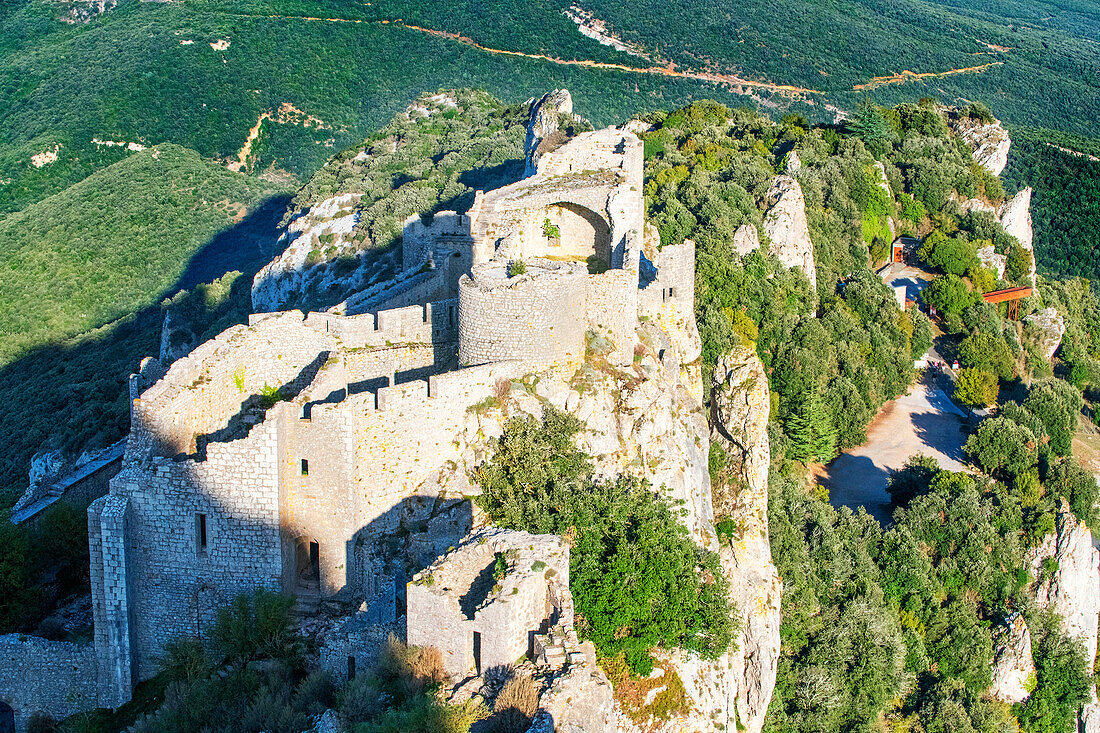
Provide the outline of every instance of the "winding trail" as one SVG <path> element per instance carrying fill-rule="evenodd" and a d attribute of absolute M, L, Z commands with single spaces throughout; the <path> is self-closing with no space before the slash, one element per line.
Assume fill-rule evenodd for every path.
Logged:
<path fill-rule="evenodd" d="M 968 73 L 979 73 L 995 66 L 1003 65 L 1002 60 L 981 65 L 950 70 L 942 72 L 933 72 L 919 73 L 906 70 L 900 73 L 887 76 L 874 77 L 868 83 L 854 85 L 852 90 L 859 91 L 870 90 L 882 86 L 907 83 L 908 82 L 939 78 Z"/>
<path fill-rule="evenodd" d="M 768 91 L 791 97 L 800 97 L 808 95 L 825 95 L 821 90 L 751 80 L 731 74 L 697 71 L 682 71 L 671 66 L 637 66 L 580 59 L 564 59 L 548 55 L 487 47 L 461 34 L 409 24 L 399 20 L 367 20 L 285 15 L 266 15 L 236 14 L 240 17 L 260 17 L 276 19 L 316 22 L 380 25 L 394 25 L 425 34 L 459 43 L 487 53 L 542 61 L 563 66 L 575 66 L 592 69 L 678 78 L 722 84 L 734 87 L 736 93 L 748 93 L 736 89 L 740 88 Z"/>

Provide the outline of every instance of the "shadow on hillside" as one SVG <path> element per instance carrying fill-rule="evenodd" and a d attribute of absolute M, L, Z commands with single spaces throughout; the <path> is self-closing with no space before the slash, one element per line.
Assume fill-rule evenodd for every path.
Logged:
<path fill-rule="evenodd" d="M 143 357 L 159 355 L 163 311 L 159 303 L 184 289 L 214 280 L 234 270 L 241 272 L 223 303 L 204 317 L 204 326 L 221 329 L 246 320 L 250 309 L 250 291 L 253 274 L 280 251 L 276 250 L 280 219 L 291 197 L 282 194 L 269 199 L 241 221 L 217 234 L 191 257 L 181 277 L 171 286 L 149 298 L 149 305 L 136 313 L 63 343 L 39 347 L 0 369 L 0 401 L 7 406 L 0 414 L 0 429 L 8 438 L 0 463 L 0 505 L 9 507 L 25 488 L 31 457 L 48 442 L 66 451 L 103 447 L 123 437 L 129 430 L 128 378 Z"/>

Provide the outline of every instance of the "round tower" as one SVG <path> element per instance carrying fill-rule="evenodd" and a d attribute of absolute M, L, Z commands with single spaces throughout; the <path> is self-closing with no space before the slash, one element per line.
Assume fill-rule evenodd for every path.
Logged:
<path fill-rule="evenodd" d="M 512 360 L 518 360 L 542 366 L 568 361 L 579 361 L 584 356 L 586 321 L 585 317 L 587 269 L 580 263 L 534 259 L 522 263 L 494 261 L 474 266 L 470 275 L 464 275 L 459 282 L 459 358 L 462 366 Z"/>

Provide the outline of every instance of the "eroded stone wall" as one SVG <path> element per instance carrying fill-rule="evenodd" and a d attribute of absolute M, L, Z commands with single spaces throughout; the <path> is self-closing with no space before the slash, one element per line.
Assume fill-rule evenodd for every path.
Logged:
<path fill-rule="evenodd" d="M 95 648 L 92 644 L 75 644 L 16 634 L 0 636 L 0 698 L 15 710 L 16 731 L 25 730 L 28 717 L 41 710 L 58 720 L 97 707 L 96 670 L 97 664 Z"/>

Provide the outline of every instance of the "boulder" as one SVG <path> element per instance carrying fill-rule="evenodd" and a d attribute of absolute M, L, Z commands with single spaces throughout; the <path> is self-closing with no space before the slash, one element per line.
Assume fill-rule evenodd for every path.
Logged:
<path fill-rule="evenodd" d="M 764 231 L 770 240 L 770 252 L 776 256 L 785 267 L 799 267 L 809 280 L 812 287 L 816 288 L 816 270 L 813 247 L 808 228 L 803 190 L 797 180 L 787 175 L 776 176 L 765 196 L 765 203 L 769 208 L 764 220 Z"/>
<path fill-rule="evenodd" d="M 1003 624 L 996 629 L 993 634 L 995 646 L 991 685 L 989 691 L 990 696 L 998 700 L 1011 704 L 1022 702 L 1029 697 L 1036 681 L 1030 633 L 1022 614 L 1016 613 L 1005 620 Z"/>
<path fill-rule="evenodd" d="M 802 169 L 802 163 L 798 155 L 797 150 L 792 149 L 788 154 L 786 164 L 786 173 L 789 175 L 793 175 Z"/>
<path fill-rule="evenodd" d="M 1049 359 L 1053 357 L 1060 345 L 1061 340 L 1066 330 L 1064 319 L 1052 306 L 1029 315 L 1024 319 L 1030 329 L 1034 333 L 1045 356 Z"/>

